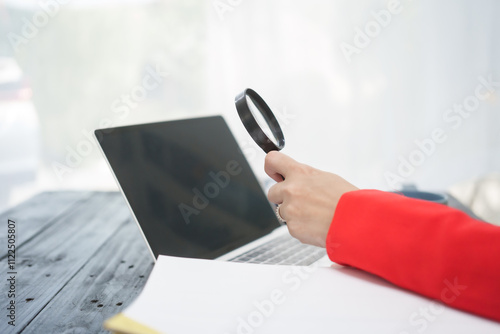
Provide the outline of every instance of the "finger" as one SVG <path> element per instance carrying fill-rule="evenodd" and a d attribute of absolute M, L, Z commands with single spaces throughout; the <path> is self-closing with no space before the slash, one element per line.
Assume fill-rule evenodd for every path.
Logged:
<path fill-rule="evenodd" d="M 284 221 L 287 221 L 286 214 L 286 205 L 284 204 L 282 204 L 278 206 L 278 209 L 277 209 L 280 216 Z"/>
<path fill-rule="evenodd" d="M 271 178 L 277 182 L 282 182 L 284 177 L 286 179 L 287 174 L 294 165 L 298 164 L 296 161 L 284 154 L 276 151 L 271 151 L 273 152 L 268 153 L 266 157 L 265 164 L 265 171 Z"/>
<path fill-rule="evenodd" d="M 274 185 L 269 189 L 268 196 L 269 201 L 276 204 L 280 204 L 283 203 L 284 199 L 283 184 L 283 182 Z"/>

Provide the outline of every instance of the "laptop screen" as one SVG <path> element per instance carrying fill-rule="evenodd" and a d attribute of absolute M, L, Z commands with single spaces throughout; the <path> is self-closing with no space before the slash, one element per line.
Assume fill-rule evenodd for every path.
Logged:
<path fill-rule="evenodd" d="M 95 134 L 155 257 L 159 254 L 186 257 L 213 259 L 263 236 L 280 226 L 271 206 L 223 118 L 218 116 L 203 118 L 164 122 L 96 130 Z"/>

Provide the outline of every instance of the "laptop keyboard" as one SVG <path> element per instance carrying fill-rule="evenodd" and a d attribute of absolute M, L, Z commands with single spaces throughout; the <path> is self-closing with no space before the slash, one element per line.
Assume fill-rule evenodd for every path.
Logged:
<path fill-rule="evenodd" d="M 289 235 L 285 235 L 280 237 L 276 238 L 234 258 L 228 261 L 237 262 L 268 264 L 295 265 L 308 266 L 326 255 L 326 250 L 323 248 L 303 244 Z"/>

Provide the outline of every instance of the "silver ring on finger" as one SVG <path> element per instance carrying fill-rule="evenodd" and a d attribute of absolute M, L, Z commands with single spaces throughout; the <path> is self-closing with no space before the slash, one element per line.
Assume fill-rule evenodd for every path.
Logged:
<path fill-rule="evenodd" d="M 277 205 L 277 206 L 275 210 L 276 215 L 280 223 L 286 223 L 286 220 L 281 216 L 280 211 L 281 204 Z"/>

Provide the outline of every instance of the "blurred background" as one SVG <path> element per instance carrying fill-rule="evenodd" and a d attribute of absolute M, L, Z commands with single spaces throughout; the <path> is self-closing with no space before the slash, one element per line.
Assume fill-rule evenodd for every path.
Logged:
<path fill-rule="evenodd" d="M 250 139 L 237 117 L 233 102 L 236 94 L 248 86 L 257 90 L 278 114 L 287 140 L 285 152 L 299 161 L 340 174 L 359 187 L 392 190 L 404 183 L 413 183 L 424 190 L 450 190 L 469 204 L 479 182 L 486 185 L 489 207 L 500 204 L 500 43 L 500 2 L 493 0 L 346 1 L 222 0 L 199 1 L 191 0 L 0 0 L 0 211 L 38 192 L 51 189 L 117 189 L 114 180 L 92 138 L 93 129 L 103 127 L 220 114 L 224 115 L 256 173 L 263 178 L 263 155 Z M 144 85 L 145 77 L 154 77 L 154 84 Z"/>

